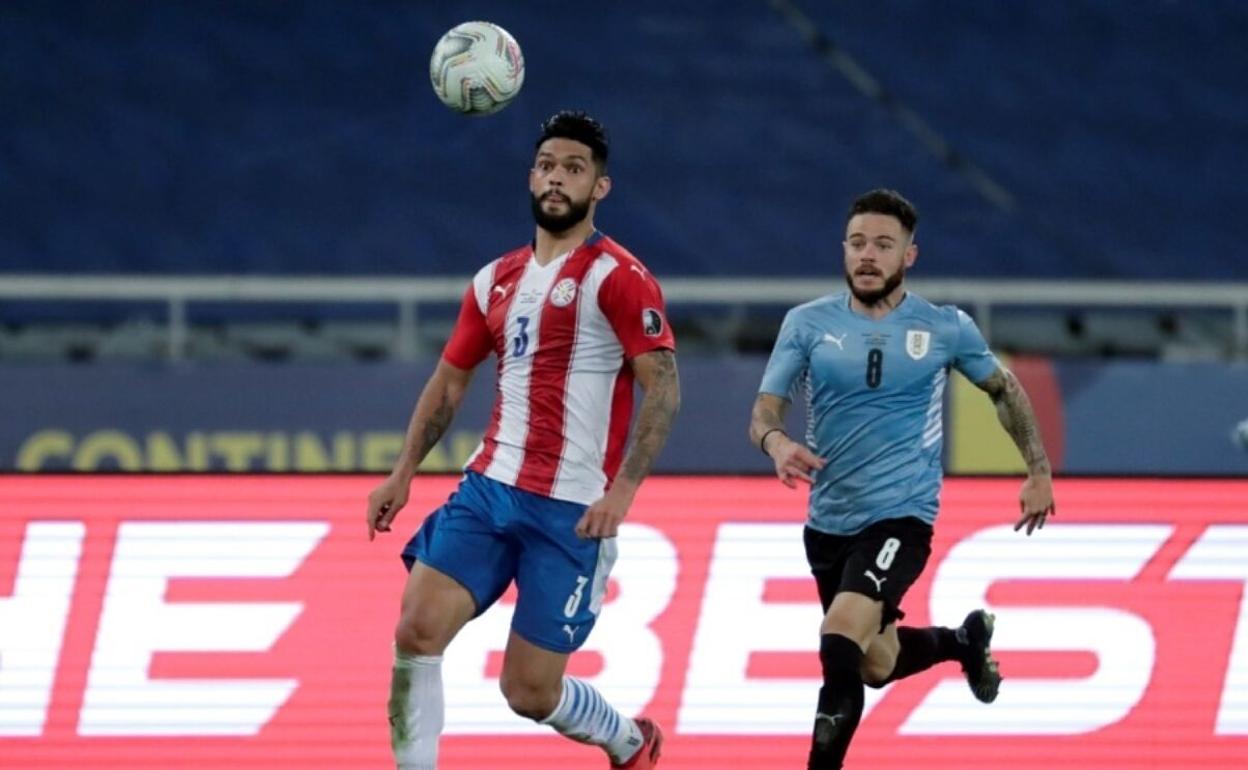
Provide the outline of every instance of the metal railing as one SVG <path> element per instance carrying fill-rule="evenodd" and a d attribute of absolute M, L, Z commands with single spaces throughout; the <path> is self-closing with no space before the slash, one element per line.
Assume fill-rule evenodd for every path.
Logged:
<path fill-rule="evenodd" d="M 467 283 L 467 277 L 343 277 L 193 276 L 161 277 L 141 275 L 79 276 L 0 274 L 0 300 L 156 302 L 167 306 L 168 357 L 179 360 L 185 356 L 188 331 L 188 306 L 195 303 L 279 303 L 302 302 L 394 305 L 398 312 L 394 356 L 406 360 L 416 357 L 420 305 L 458 303 Z M 927 279 L 908 282 L 915 291 L 933 302 L 958 304 L 973 312 L 986 337 L 990 339 L 994 311 L 1003 307 L 1143 308 L 1223 310 L 1232 317 L 1232 355 L 1248 360 L 1248 283 Z M 798 304 L 839 288 L 841 282 L 831 275 L 805 278 L 664 278 L 662 287 L 669 306 L 687 304 L 734 306 Z"/>

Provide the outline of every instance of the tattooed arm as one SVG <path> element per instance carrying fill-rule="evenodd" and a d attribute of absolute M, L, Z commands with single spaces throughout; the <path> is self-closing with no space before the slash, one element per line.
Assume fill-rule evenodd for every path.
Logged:
<path fill-rule="evenodd" d="M 645 393 L 640 405 L 631 443 L 620 470 L 606 495 L 588 508 L 576 526 L 577 535 L 587 538 L 614 537 L 641 483 L 648 475 L 669 434 L 671 425 L 680 405 L 680 391 L 675 355 L 671 350 L 658 349 L 640 355 L 630 361 L 635 374 Z"/>
<path fill-rule="evenodd" d="M 654 462 L 665 443 L 673 420 L 680 406 L 679 381 L 674 352 L 667 350 L 656 350 L 641 355 L 632 361 L 635 374 L 645 393 L 640 407 L 632 444 L 626 455 L 623 465 L 613 484 L 613 489 L 623 487 L 627 488 L 631 497 L 652 468 Z"/>
<path fill-rule="evenodd" d="M 411 478 L 429 451 L 445 433 L 462 401 L 474 371 L 461 369 L 440 358 L 436 368 L 426 384 L 416 404 L 408 427 L 403 449 L 390 476 L 370 494 L 368 501 L 367 520 L 370 540 L 374 538 L 376 532 L 388 532 L 392 522 L 407 500 Z"/>
<path fill-rule="evenodd" d="M 999 420 L 1019 450 L 1028 468 L 1028 478 L 1024 483 L 1020 497 L 1021 516 L 1015 527 L 1016 531 L 1025 526 L 1028 536 L 1037 528 L 1042 528 L 1048 515 L 1055 514 L 1050 465 L 1041 438 L 1033 409 L 1023 388 L 1013 373 L 1003 368 L 999 368 L 988 379 L 978 385 L 994 402 Z"/>
<path fill-rule="evenodd" d="M 759 393 L 752 410 L 749 432 L 751 442 L 772 459 L 777 477 L 788 487 L 795 488 L 797 479 L 813 484 L 813 472 L 824 467 L 825 461 L 815 455 L 804 445 L 790 439 L 784 429 L 784 418 L 790 403 L 783 398 L 769 393 Z"/>
<path fill-rule="evenodd" d="M 784 420 L 790 403 L 785 399 L 769 393 L 760 393 L 757 397 L 752 410 L 749 431 L 749 440 L 765 454 L 769 454 L 766 446 L 771 442 L 778 439 L 778 435 L 784 432 Z"/>

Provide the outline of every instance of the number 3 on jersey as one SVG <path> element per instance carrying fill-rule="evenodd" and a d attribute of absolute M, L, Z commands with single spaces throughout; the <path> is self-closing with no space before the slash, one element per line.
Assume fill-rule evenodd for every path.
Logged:
<path fill-rule="evenodd" d="M 519 328 L 517 334 L 513 339 L 513 357 L 520 357 L 524 355 L 527 350 L 529 339 L 527 332 L 527 327 L 530 319 L 526 316 L 521 316 L 516 319 Z"/>

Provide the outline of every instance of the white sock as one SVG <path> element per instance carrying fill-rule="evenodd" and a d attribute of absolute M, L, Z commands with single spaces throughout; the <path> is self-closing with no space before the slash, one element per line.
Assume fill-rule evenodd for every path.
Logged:
<path fill-rule="evenodd" d="M 554 711 L 540 723 L 552 726 L 559 733 L 576 741 L 598 746 L 604 749 L 614 763 L 621 764 L 632 758 L 641 747 L 643 742 L 641 731 L 633 720 L 622 715 L 609 705 L 600 693 L 590 685 L 574 678 L 565 676 L 562 681 L 562 693 L 558 704 Z"/>
<path fill-rule="evenodd" d="M 403 655 L 396 648 L 388 711 L 391 728 L 392 749 L 398 770 L 436 770 L 438 739 L 444 724 L 444 706 L 441 670 L 442 656 Z"/>

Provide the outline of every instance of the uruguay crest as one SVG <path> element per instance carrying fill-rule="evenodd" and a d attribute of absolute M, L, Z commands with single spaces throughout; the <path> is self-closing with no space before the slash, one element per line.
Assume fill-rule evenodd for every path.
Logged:
<path fill-rule="evenodd" d="M 931 332 L 924 330 L 907 330 L 906 337 L 906 352 L 913 360 L 920 360 L 926 356 L 930 347 L 930 340 Z"/>

